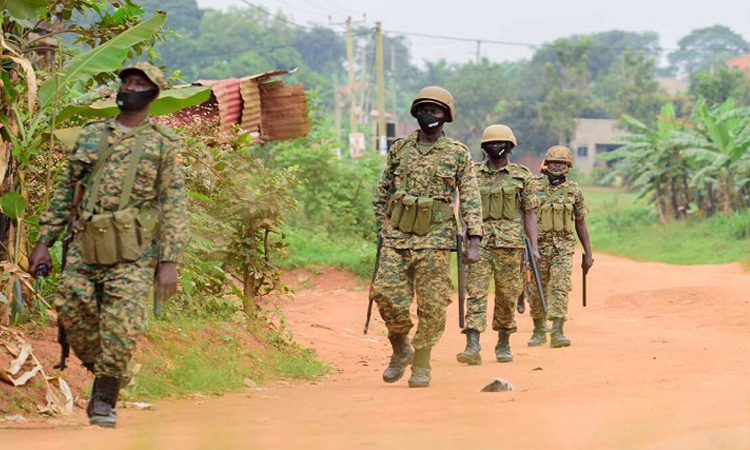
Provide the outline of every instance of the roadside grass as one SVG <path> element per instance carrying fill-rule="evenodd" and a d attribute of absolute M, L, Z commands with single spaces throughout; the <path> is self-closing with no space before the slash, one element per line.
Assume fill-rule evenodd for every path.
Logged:
<path fill-rule="evenodd" d="M 296 268 L 303 268 L 314 269 L 324 267 L 333 267 L 347 269 L 351 271 L 364 281 L 371 277 L 375 259 L 376 243 L 359 238 L 346 236 L 332 236 L 324 231 L 316 232 L 305 229 L 289 227 L 285 232 L 286 241 L 289 245 L 287 249 L 288 255 L 280 262 L 280 266 L 285 269 Z"/>
<path fill-rule="evenodd" d="M 688 219 L 664 224 L 659 223 L 654 206 L 636 198 L 634 194 L 614 189 L 584 187 L 584 194 L 590 213 L 586 220 L 594 252 L 608 253 L 642 261 L 651 261 L 682 265 L 740 263 L 747 267 L 750 263 L 750 211 L 738 212 L 729 217 L 718 215 L 708 218 L 688 217 Z"/>
<path fill-rule="evenodd" d="M 332 368 L 319 361 L 313 351 L 305 349 L 282 337 L 277 330 L 253 330 L 259 326 L 251 321 L 220 322 L 203 318 L 192 318 L 176 316 L 167 321 L 152 320 L 150 330 L 140 344 L 134 363 L 136 374 L 133 383 L 124 390 L 122 398 L 145 400 L 167 397 L 182 397 L 200 394 L 213 395 L 235 391 L 277 379 L 314 379 L 331 372 Z"/>

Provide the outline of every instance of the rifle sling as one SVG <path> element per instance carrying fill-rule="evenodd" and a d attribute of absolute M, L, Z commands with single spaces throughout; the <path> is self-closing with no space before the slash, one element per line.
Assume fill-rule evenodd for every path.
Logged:
<path fill-rule="evenodd" d="M 145 128 L 152 125 L 148 123 L 130 130 L 111 144 L 108 143 L 111 135 L 109 128 L 102 132 L 99 140 L 98 157 L 93 169 L 91 175 L 87 188 L 89 195 L 85 203 L 84 211 L 93 212 L 98 200 L 98 190 L 104 173 L 103 168 L 105 163 L 113 153 L 115 145 L 123 140 L 136 135 L 136 139 L 135 147 L 129 157 L 129 162 L 124 181 L 123 189 L 119 200 L 118 211 L 123 209 L 129 204 L 138 164 L 143 153 L 145 141 L 145 136 L 137 134 Z"/>

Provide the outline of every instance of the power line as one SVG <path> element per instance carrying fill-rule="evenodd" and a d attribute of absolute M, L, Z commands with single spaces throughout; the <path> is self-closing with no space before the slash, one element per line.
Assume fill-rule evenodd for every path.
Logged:
<path fill-rule="evenodd" d="M 420 33 L 389 30 L 384 30 L 384 32 L 395 35 L 418 37 L 434 39 L 447 40 L 459 42 L 466 42 L 497 45 L 516 46 L 531 48 L 540 48 L 550 44 L 543 44 L 513 41 L 504 41 L 488 39 L 471 38 Z M 591 49 L 630 50 L 640 50 L 664 52 L 668 52 L 680 50 L 679 48 L 655 47 L 636 47 L 614 46 L 592 45 Z"/>

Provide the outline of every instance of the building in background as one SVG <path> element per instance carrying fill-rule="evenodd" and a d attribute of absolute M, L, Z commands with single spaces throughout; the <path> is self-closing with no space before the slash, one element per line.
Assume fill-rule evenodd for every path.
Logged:
<path fill-rule="evenodd" d="M 597 154 L 609 152 L 625 144 L 615 138 L 629 133 L 617 127 L 617 120 L 609 119 L 596 119 L 580 118 L 575 120 L 575 128 L 572 140 L 569 144 L 569 148 L 573 154 L 575 165 L 582 173 L 589 173 L 594 167 L 601 166 L 605 166 L 612 163 L 597 160 Z"/>

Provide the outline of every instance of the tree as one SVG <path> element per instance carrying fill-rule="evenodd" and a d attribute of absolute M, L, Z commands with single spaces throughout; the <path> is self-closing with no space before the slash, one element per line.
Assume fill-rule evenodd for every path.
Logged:
<path fill-rule="evenodd" d="M 510 98 L 510 81 L 503 66 L 490 62 L 485 58 L 479 63 L 470 63 L 460 66 L 446 81 L 445 86 L 454 96 L 456 103 L 456 115 L 454 123 L 450 124 L 449 134 L 467 144 L 478 153 L 480 137 L 485 127 L 497 122 L 500 101 Z"/>
<path fill-rule="evenodd" d="M 654 76 L 654 60 L 648 58 L 641 52 L 625 51 L 617 62 L 611 67 L 610 71 L 597 82 L 593 89 L 595 97 L 606 110 L 609 116 L 618 118 L 626 114 L 649 126 L 654 124 L 661 104 L 663 95 L 660 87 Z M 627 125 L 626 121 L 623 125 Z"/>
<path fill-rule="evenodd" d="M 672 67 L 679 73 L 693 75 L 699 71 L 706 71 L 718 65 L 722 65 L 729 58 L 750 52 L 750 44 L 743 39 L 741 35 L 722 25 L 713 25 L 715 26 L 695 30 L 678 41 L 679 49 L 669 54 L 668 59 Z"/>
<path fill-rule="evenodd" d="M 735 98 L 738 104 L 744 106 L 750 106 L 750 78 L 744 73 L 736 69 L 723 67 L 713 74 L 706 72 L 699 72 L 691 79 L 690 88 L 690 93 L 697 98 L 704 98 L 706 105 L 711 107 L 724 102 L 731 97 Z"/>
<path fill-rule="evenodd" d="M 579 37 L 574 39 L 559 39 L 553 42 L 554 60 L 545 63 L 543 84 L 545 91 L 545 97 L 543 102 L 537 105 L 538 114 L 545 119 L 557 134 L 559 144 L 566 144 L 574 128 L 574 120 L 589 103 L 585 91 L 589 84 L 588 71 L 588 51 L 591 45 L 591 39 L 587 37 Z"/>

